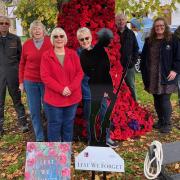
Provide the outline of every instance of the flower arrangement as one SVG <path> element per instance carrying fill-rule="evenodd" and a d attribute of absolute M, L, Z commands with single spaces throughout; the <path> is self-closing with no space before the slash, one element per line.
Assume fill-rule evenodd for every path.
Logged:
<path fill-rule="evenodd" d="M 72 0 L 67 3 L 62 4 L 60 12 L 58 16 L 58 26 L 64 28 L 67 34 L 68 38 L 68 46 L 75 49 L 78 47 L 78 42 L 76 36 L 76 32 L 79 27 L 87 27 L 91 30 L 93 38 L 93 43 L 96 43 L 97 39 L 97 31 L 104 27 L 108 28 L 112 30 L 114 34 L 114 39 L 106 50 L 111 64 L 111 68 L 110 72 L 112 79 L 115 91 L 119 84 L 121 78 L 122 72 L 122 68 L 120 62 L 120 40 L 117 31 L 115 23 L 115 12 L 114 14 L 115 6 L 115 0 Z M 125 139 L 145 134 L 147 132 L 152 130 L 153 119 L 148 111 L 139 106 L 133 99 L 127 86 L 124 82 L 120 91 L 114 108 L 111 117 L 115 127 L 111 131 L 111 138 L 118 140 L 125 140 Z M 82 110 L 78 109 L 76 123 L 78 126 L 85 127 L 82 117 Z M 82 130 L 83 135 L 86 135 L 85 131 Z"/>

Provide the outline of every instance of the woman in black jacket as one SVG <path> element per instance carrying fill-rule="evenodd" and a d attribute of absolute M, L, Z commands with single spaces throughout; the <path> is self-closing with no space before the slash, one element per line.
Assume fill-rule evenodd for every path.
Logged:
<path fill-rule="evenodd" d="M 150 37 L 146 39 L 145 44 L 142 51 L 141 60 L 142 58 L 141 65 L 141 69 L 144 86 L 146 91 L 152 94 L 154 99 L 154 104 L 158 117 L 158 123 L 154 124 L 154 128 L 159 129 L 163 133 L 169 133 L 171 130 L 171 120 L 172 108 L 171 104 L 170 99 L 171 94 L 177 90 L 177 73 L 180 73 L 180 45 L 177 39 L 172 35 L 166 22 L 164 18 L 158 17 L 154 22 L 150 35 Z"/>

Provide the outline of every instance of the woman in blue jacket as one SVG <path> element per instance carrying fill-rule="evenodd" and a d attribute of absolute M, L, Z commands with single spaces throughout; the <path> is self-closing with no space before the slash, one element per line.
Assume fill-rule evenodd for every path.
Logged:
<path fill-rule="evenodd" d="M 141 58 L 142 59 L 141 64 L 141 69 L 144 86 L 146 91 L 152 94 L 154 99 L 154 106 L 158 116 L 158 123 L 154 124 L 154 128 L 159 129 L 163 133 L 169 133 L 171 130 L 171 120 L 172 108 L 171 104 L 170 99 L 171 94 L 177 90 L 177 74 L 180 73 L 180 45 L 178 41 L 171 33 L 169 27 L 166 22 L 164 18 L 158 17 L 154 22 L 149 38 L 146 39 L 145 44 L 142 51 Z"/>

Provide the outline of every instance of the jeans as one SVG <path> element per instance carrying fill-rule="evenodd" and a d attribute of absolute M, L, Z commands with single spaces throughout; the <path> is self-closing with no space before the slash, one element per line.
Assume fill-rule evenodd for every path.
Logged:
<path fill-rule="evenodd" d="M 104 120 L 107 119 L 109 120 L 109 116 L 112 114 L 107 112 L 112 110 L 109 104 L 108 103 L 108 97 L 103 97 L 101 102 L 100 113 L 100 119 L 103 121 L 101 122 L 102 124 Z M 112 128 L 113 124 L 111 120 L 110 119 L 109 125 L 110 126 L 106 128 L 106 140 L 110 138 L 110 129 Z"/>
<path fill-rule="evenodd" d="M 91 134 L 90 125 L 90 121 L 91 107 L 91 100 L 89 99 L 83 99 L 82 103 L 83 101 L 83 112 L 84 118 L 87 122 L 87 133 L 88 141 L 91 141 Z"/>
<path fill-rule="evenodd" d="M 159 120 L 158 120 L 160 124 L 165 125 L 163 126 L 169 125 L 171 124 L 171 120 L 172 108 L 171 104 L 170 99 L 171 94 L 163 94 L 157 95 L 159 94 L 153 94 L 154 100 L 154 104 L 158 117 Z"/>
<path fill-rule="evenodd" d="M 134 67 L 132 68 L 127 69 L 127 73 L 125 77 L 125 81 L 131 92 L 132 96 L 136 102 L 137 98 L 135 86 L 135 68 Z"/>
<path fill-rule="evenodd" d="M 44 141 L 44 134 L 42 122 L 41 117 L 41 110 L 43 103 L 44 87 L 43 83 L 39 82 L 34 82 L 26 80 L 24 80 L 24 86 L 27 96 L 28 103 L 31 115 L 32 122 L 33 128 L 35 133 L 36 141 Z"/>
<path fill-rule="evenodd" d="M 72 142 L 73 136 L 73 132 L 74 120 L 78 104 L 76 104 L 66 107 L 56 107 L 46 103 L 45 102 L 46 110 L 45 112 L 48 120 L 48 141 L 53 142 L 61 142 L 59 141 L 66 142 Z"/>

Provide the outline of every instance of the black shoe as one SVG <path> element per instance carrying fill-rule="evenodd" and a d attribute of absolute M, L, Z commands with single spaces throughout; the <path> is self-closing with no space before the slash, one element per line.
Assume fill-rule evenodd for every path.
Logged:
<path fill-rule="evenodd" d="M 118 143 L 117 143 L 111 139 L 109 138 L 107 139 L 106 140 L 106 145 L 112 148 L 117 148 L 119 146 Z"/>
<path fill-rule="evenodd" d="M 161 133 L 168 133 L 172 130 L 171 125 L 165 125 L 161 127 L 160 130 Z"/>
<path fill-rule="evenodd" d="M 159 122 L 154 123 L 153 126 L 154 129 L 160 129 L 162 127 L 162 123 L 158 121 Z"/>
<path fill-rule="evenodd" d="M 29 128 L 27 123 L 25 126 L 24 124 L 21 128 L 21 131 L 24 133 L 29 131 Z"/>

